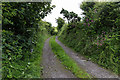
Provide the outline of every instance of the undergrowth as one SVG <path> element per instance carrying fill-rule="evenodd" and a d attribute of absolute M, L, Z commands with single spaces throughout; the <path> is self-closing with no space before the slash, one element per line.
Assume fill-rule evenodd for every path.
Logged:
<path fill-rule="evenodd" d="M 2 50 L 2 73 L 5 73 L 1 75 L 3 79 L 8 78 L 39 78 L 41 77 L 41 73 L 42 69 L 40 63 L 41 65 L 41 60 L 42 50 L 44 43 L 44 41 L 49 37 L 49 33 L 48 35 L 47 30 L 43 30 L 42 32 L 39 28 L 39 30 L 36 34 L 36 40 L 34 37 L 35 41 L 33 41 L 35 44 L 31 50 L 30 52 L 28 49 L 27 47 L 26 49 L 27 43 L 28 42 L 22 42 L 24 38 L 25 37 L 23 37 L 19 35 L 14 35 L 14 33 L 11 33 L 13 32 L 3 30 L 2 33 L 2 45 L 3 43 Z"/>
<path fill-rule="evenodd" d="M 80 7 L 83 11 L 84 16 L 81 21 L 77 22 L 70 21 L 67 25 L 62 28 L 61 32 L 59 32 L 59 37 L 58 39 L 65 44 L 73 49 L 80 54 L 84 55 L 86 57 L 93 62 L 94 62 L 101 66 L 102 67 L 107 69 L 119 75 L 120 75 L 120 38 L 120 13 L 119 15 L 120 11 L 119 8 L 120 4 L 116 2 L 117 3 L 113 2 L 109 3 L 109 2 L 88 2 L 83 2 L 80 6 Z M 66 13 L 65 13 L 63 14 L 70 15 Z M 65 16 L 64 16 L 64 17 L 68 18 Z"/>
<path fill-rule="evenodd" d="M 34 50 L 32 54 L 34 54 L 31 58 L 31 68 L 28 73 L 27 75 L 32 75 L 31 76 L 32 77 L 37 78 L 41 78 L 42 72 L 41 60 L 42 58 L 42 51 L 44 44 L 45 41 L 49 36 L 45 30 L 42 32 L 38 32 L 38 37 L 37 35 L 38 39 L 37 37 L 37 43 L 35 47 L 34 45 Z M 33 58 L 33 62 L 32 60 Z M 29 76 L 29 77 L 30 77 L 30 76 Z"/>
<path fill-rule="evenodd" d="M 81 54 L 90 60 L 98 64 L 104 68 L 109 69 L 111 71 L 116 72 L 114 73 L 119 74 L 119 53 L 118 55 L 119 51 L 119 47 L 120 48 L 118 44 L 119 44 L 119 41 L 118 36 L 120 35 L 117 35 L 117 32 L 113 32 L 115 33 L 108 36 L 107 35 L 109 34 L 105 34 L 104 37 L 105 41 L 103 41 L 103 44 L 98 43 L 96 42 L 100 39 L 97 39 L 97 35 L 92 35 L 94 36 L 93 39 L 90 39 L 86 34 L 84 30 L 81 30 L 77 28 L 73 29 L 73 31 L 70 31 L 69 34 L 66 32 L 62 33 L 62 35 L 60 35 L 58 39 L 66 45 L 68 46 L 77 52 Z M 64 30 L 67 31 L 67 30 L 68 29 Z"/>

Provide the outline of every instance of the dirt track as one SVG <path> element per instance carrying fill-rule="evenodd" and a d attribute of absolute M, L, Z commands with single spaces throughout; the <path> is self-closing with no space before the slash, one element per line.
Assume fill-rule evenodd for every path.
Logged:
<path fill-rule="evenodd" d="M 97 78 L 118 78 L 118 76 L 114 74 L 107 70 L 100 67 L 96 64 L 90 61 L 86 61 L 88 60 L 83 57 L 84 56 L 78 55 L 79 54 L 74 52 L 74 51 L 67 47 L 62 43 L 58 40 L 58 37 L 56 37 L 56 41 L 62 48 L 63 46 L 63 48 L 67 54 L 77 62 L 79 66 L 80 66 L 84 69 L 87 71 L 85 72 L 87 72 L 93 76 L 95 76 Z"/>
<path fill-rule="evenodd" d="M 42 60 L 43 70 L 43 76 L 41 77 L 46 78 L 75 78 L 75 76 L 69 71 L 64 68 L 64 67 L 57 58 L 57 56 L 55 56 L 51 49 L 50 45 L 49 47 L 49 42 L 50 38 L 48 39 L 47 39 L 44 45 L 43 52 Z"/>
<path fill-rule="evenodd" d="M 42 60 L 43 72 L 43 76 L 41 77 L 46 78 L 75 78 L 75 77 L 70 71 L 66 70 L 59 60 L 54 54 L 52 51 L 50 46 L 49 43 L 50 38 L 48 38 L 45 43 L 44 45 L 43 52 Z M 63 48 L 68 55 L 76 61 L 79 66 L 83 68 L 87 72 L 96 78 L 117 78 L 119 77 L 115 74 L 114 74 L 107 70 L 102 68 L 96 64 L 90 61 L 89 61 L 85 58 L 79 54 L 74 52 L 73 50 L 67 47 L 62 43 L 59 41 L 57 37 L 56 36 L 56 41 L 62 48 L 63 46 Z M 113 80 L 117 80 L 119 79 L 115 79 Z"/>

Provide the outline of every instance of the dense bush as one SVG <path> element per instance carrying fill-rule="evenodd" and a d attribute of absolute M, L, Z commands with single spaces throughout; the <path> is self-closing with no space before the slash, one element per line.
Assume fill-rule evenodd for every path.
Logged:
<path fill-rule="evenodd" d="M 31 41 L 35 44 L 33 45 L 30 43 L 24 40 L 25 37 L 18 35 L 14 35 L 13 32 L 9 31 L 7 31 L 3 30 L 2 33 L 3 37 L 2 35 L 2 45 L 3 43 L 2 50 L 2 54 L 3 52 L 2 57 L 3 57 L 2 60 L 3 75 L 1 76 L 4 78 L 33 78 L 42 77 L 40 76 L 41 72 L 41 68 L 40 65 L 42 50 L 45 39 L 49 37 L 47 30 L 45 29 L 42 31 L 41 32 L 40 28 L 34 37 L 35 40 L 33 40 Z M 28 44 L 32 46 L 32 49 L 30 49 L 28 48 Z"/>
<path fill-rule="evenodd" d="M 29 64 L 23 60 L 21 59 L 25 58 L 23 53 L 22 50 L 24 44 L 24 42 L 22 46 L 19 41 L 21 37 L 22 36 L 17 36 L 13 35 L 13 34 L 12 32 L 3 30 L 2 35 L 3 33 L 2 45 L 3 43 L 2 51 L 3 55 L 2 62 L 3 73 L 5 73 L 1 76 L 4 78 L 7 77 L 5 78 L 9 77 L 7 78 L 14 78 L 12 77 L 16 78 L 23 77 L 25 71 L 29 68 Z"/>
<path fill-rule="evenodd" d="M 40 62 L 42 51 L 41 53 L 45 39 L 50 35 L 49 31 L 47 31 L 47 28 L 52 26 L 50 24 L 46 27 L 45 25 L 48 23 L 42 21 L 41 19 L 42 19 L 49 13 L 50 13 L 54 6 L 51 6 L 50 3 L 45 2 L 37 3 L 19 3 L 21 2 L 12 3 L 6 2 L 8 3 L 3 3 L 3 8 L 2 6 L 3 13 L 2 20 L 2 26 L 3 30 L 2 35 L 3 35 L 2 40 L 2 52 L 3 50 L 2 59 L 2 68 L 3 74 L 2 78 L 34 78 L 41 77 L 41 72 Z"/>
<path fill-rule="evenodd" d="M 117 22 L 120 20 L 119 9 L 120 8 L 119 6 L 120 4 L 116 2 L 117 3 L 99 3 L 94 2 L 88 3 L 90 2 L 84 2 L 83 4 L 82 2 L 81 8 L 84 12 L 85 18 L 84 16 L 83 21 L 79 22 L 76 26 L 77 27 L 71 28 L 73 29 L 66 28 L 63 30 L 59 38 L 62 42 L 72 48 L 76 51 L 88 58 L 94 62 L 98 63 L 100 65 L 105 68 L 109 69 L 118 74 L 120 74 L 119 72 L 120 64 L 120 45 L 120 23 Z M 70 22 L 68 25 L 71 24 Z"/>

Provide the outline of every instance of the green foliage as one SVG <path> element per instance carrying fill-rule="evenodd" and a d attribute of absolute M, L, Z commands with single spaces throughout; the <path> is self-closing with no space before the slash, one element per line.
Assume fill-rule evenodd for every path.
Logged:
<path fill-rule="evenodd" d="M 79 14 L 77 14 L 73 12 L 68 12 L 67 10 L 63 9 L 62 9 L 60 13 L 61 14 L 63 14 L 65 19 L 66 17 L 68 21 L 68 28 L 69 26 L 68 30 L 70 30 L 76 27 L 78 23 L 79 23 L 81 19 L 78 15 Z M 61 26 L 63 26 L 62 24 Z M 59 26 L 59 25 L 58 24 L 58 26 Z"/>
<path fill-rule="evenodd" d="M 26 75 L 29 79 L 30 77 L 33 78 L 41 78 L 42 72 L 42 68 L 43 70 L 41 63 L 42 54 L 42 50 L 44 45 L 45 40 L 49 37 L 47 30 L 42 30 L 44 31 L 39 31 L 37 34 L 37 41 L 36 39 L 37 43 L 33 48 L 33 52 L 31 53 L 30 62 L 29 61 L 30 65 L 30 69 L 27 71 Z M 45 26 L 40 26 L 43 27 Z"/>
<path fill-rule="evenodd" d="M 60 18 L 56 19 L 57 25 L 58 23 L 57 30 L 60 31 L 62 27 L 65 23 L 64 19 L 63 19 L 59 17 Z"/>
<path fill-rule="evenodd" d="M 26 63 L 23 61 L 21 61 L 23 58 L 24 57 L 22 51 L 23 46 L 19 43 L 19 40 L 20 36 L 14 36 L 12 32 L 7 31 L 3 30 L 2 35 L 3 33 L 2 45 L 3 43 L 2 50 L 2 54 L 3 52 L 2 57 L 3 57 L 2 60 L 2 66 L 4 75 L 3 73 L 2 77 L 5 78 L 5 77 L 8 78 L 14 78 L 12 77 L 16 78 L 23 77 L 24 74 L 21 73 L 23 73 L 27 70 L 26 69 L 30 68 L 26 66 L 29 66 L 26 61 Z M 22 62 L 24 65 L 21 65 Z"/>
<path fill-rule="evenodd" d="M 61 29 L 61 30 L 58 34 L 58 36 L 62 35 L 62 33 L 64 33 L 66 29 L 64 28 L 67 28 L 67 24 L 64 24 Z"/>
<path fill-rule="evenodd" d="M 82 21 L 77 24 L 76 23 L 76 27 L 72 29 L 66 28 L 63 30 L 59 38 L 62 42 L 72 48 L 76 51 L 88 58 L 94 62 L 105 68 L 110 70 L 118 74 L 120 74 L 119 72 L 120 64 L 120 45 L 120 26 L 119 28 L 120 23 L 118 23 L 120 19 L 119 10 L 119 2 L 109 2 L 111 3 L 105 2 L 100 2 L 102 3 L 94 2 L 90 3 L 88 2 L 84 2 L 81 6 L 82 10 L 84 10 L 85 17 L 83 19 L 83 21 Z M 69 23 L 68 26 L 68 28 L 70 24 L 70 27 L 72 23 Z"/>
<path fill-rule="evenodd" d="M 55 31 L 55 27 L 52 27 L 51 30 L 51 35 L 58 35 L 56 34 L 59 32 Z"/>
<path fill-rule="evenodd" d="M 73 12 L 69 12 L 66 10 L 62 8 L 61 12 L 59 13 L 64 15 L 64 18 L 67 18 L 69 24 L 70 21 L 75 22 L 82 20 L 81 19 L 81 18 L 77 16 L 79 15 Z"/>
<path fill-rule="evenodd" d="M 90 3 L 88 2 L 84 2 L 81 6 L 82 10 L 84 10 L 83 15 L 85 12 L 85 16 L 84 20 L 85 24 L 88 24 L 88 22 L 90 27 L 92 21 L 93 24 L 91 25 L 95 27 L 93 29 L 98 33 L 100 32 L 101 33 L 103 29 L 106 31 L 110 29 L 111 28 L 112 30 L 112 27 L 118 28 L 120 27 L 116 25 L 119 25 L 120 23 L 118 24 L 118 23 L 116 24 L 116 23 L 120 17 L 119 18 L 120 14 L 119 16 L 120 9 L 119 11 L 120 6 L 119 8 L 120 4 L 117 2 L 112 3 L 114 2 L 104 2 L 98 3 L 100 2 L 94 2 Z M 88 9 L 87 9 L 88 7 L 90 8 Z M 88 6 L 92 6 L 90 7 Z"/>
<path fill-rule="evenodd" d="M 2 35 L 3 35 L 2 40 L 3 44 L 2 45 L 2 52 L 3 50 L 2 59 L 2 70 L 3 75 L 2 77 L 3 79 L 8 78 L 36 78 L 41 77 L 41 70 L 40 63 L 42 51 L 42 46 L 43 48 L 44 40 L 50 35 L 48 35 L 49 33 L 45 23 L 40 19 L 44 18 L 48 13 L 50 13 L 54 6 L 51 6 L 50 3 L 43 2 L 39 3 L 22 3 L 18 2 L 14 3 L 10 2 L 11 3 L 7 2 L 8 3 L 3 3 L 3 8 L 2 6 L 3 14 L 2 19 L 3 21 L 2 26 L 3 30 Z M 50 28 L 52 26 L 48 23 L 47 23 Z"/>
<path fill-rule="evenodd" d="M 42 31 L 38 30 L 40 31 L 35 35 L 37 39 L 36 38 L 35 44 L 37 44 L 33 46 L 32 44 L 31 44 L 33 48 L 32 48 L 30 52 L 28 48 L 27 50 L 27 44 L 30 44 L 26 42 L 27 43 L 21 43 L 22 39 L 23 41 L 24 39 L 25 38 L 19 35 L 15 36 L 12 32 L 3 30 L 2 35 L 3 35 L 2 40 L 2 44 L 3 44 L 2 48 L 3 52 L 2 57 L 2 65 L 3 71 L 2 69 L 3 73 L 2 77 L 3 79 L 6 78 L 40 78 L 41 76 L 41 70 L 42 72 L 40 65 L 41 63 L 40 62 L 41 60 L 42 50 L 44 43 L 45 39 L 48 38 L 47 30 Z"/>
<path fill-rule="evenodd" d="M 119 65 L 120 54 L 119 56 L 120 50 L 120 45 L 119 47 L 120 42 L 119 35 L 116 33 L 114 33 L 110 38 L 110 34 L 107 38 L 107 35 L 104 36 L 106 37 L 102 37 L 98 39 L 94 37 L 88 37 L 88 36 L 84 30 L 75 29 L 71 31 L 70 31 L 68 35 L 67 32 L 65 32 L 61 34 L 59 39 L 65 44 L 81 54 L 82 54 L 86 57 L 90 59 L 94 62 L 98 63 L 100 65 L 117 73 L 117 75 L 119 71 L 118 71 L 120 64 Z M 103 41 L 101 40 L 106 39 Z"/>
<path fill-rule="evenodd" d="M 52 48 L 53 53 L 55 53 L 60 60 L 61 60 L 62 64 L 66 66 L 65 68 L 69 70 L 74 74 L 77 76 L 75 77 L 82 78 L 91 78 L 91 76 L 81 68 L 77 65 L 75 61 L 66 54 L 62 47 L 58 44 L 57 43 L 55 40 L 55 36 L 50 39 L 50 44 Z"/>
<path fill-rule="evenodd" d="M 38 22 L 46 16 L 47 16 L 48 12 L 49 14 L 53 8 L 54 7 L 49 4 L 51 3 L 44 2 L 36 3 L 38 2 L 33 3 L 35 2 L 31 3 L 19 3 L 21 2 L 16 3 L 6 2 L 8 3 L 3 3 L 2 9 L 3 13 L 3 18 L 2 16 L 3 24 L 2 22 L 3 29 L 12 31 L 13 32 L 16 34 L 23 35 L 29 38 L 30 37 L 34 34 L 31 31 L 31 35 L 28 30 L 33 29 L 31 28 L 35 28 L 37 31 L 38 26 Z"/>
<path fill-rule="evenodd" d="M 82 2 L 82 5 L 81 3 L 80 8 L 84 11 L 83 14 L 88 16 L 88 14 L 87 13 L 94 7 L 95 3 L 96 2 Z"/>
<path fill-rule="evenodd" d="M 55 35 L 56 34 L 54 30 L 54 27 L 52 27 L 52 24 L 48 22 L 42 21 L 42 19 L 39 23 L 39 25 L 43 25 L 39 28 L 43 31 L 45 28 L 47 30 L 48 34 L 53 35 Z"/>

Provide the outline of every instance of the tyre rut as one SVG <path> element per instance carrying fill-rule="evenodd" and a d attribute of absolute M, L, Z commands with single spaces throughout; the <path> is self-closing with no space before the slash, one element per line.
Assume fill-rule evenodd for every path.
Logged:
<path fill-rule="evenodd" d="M 49 42 L 50 38 L 48 38 L 45 42 L 43 50 L 42 61 L 43 70 L 43 74 L 42 77 L 45 78 L 75 78 L 75 76 L 69 71 L 65 69 L 65 68 L 57 58 L 56 54 L 55 56 L 54 53 L 52 51 L 50 45 L 49 47 Z"/>

